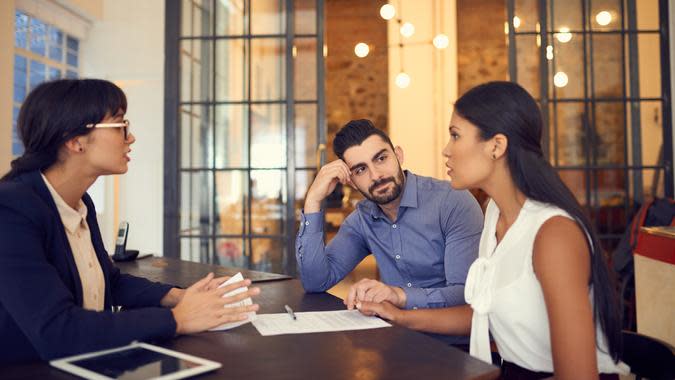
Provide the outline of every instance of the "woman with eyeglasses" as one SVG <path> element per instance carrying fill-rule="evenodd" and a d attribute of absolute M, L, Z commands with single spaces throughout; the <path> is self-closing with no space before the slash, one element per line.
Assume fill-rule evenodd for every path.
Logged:
<path fill-rule="evenodd" d="M 99 176 L 126 173 L 131 147 L 135 140 L 124 117 L 127 107 L 126 97 L 120 88 L 108 81 L 91 79 L 65 79 L 40 84 L 27 96 L 18 116 L 17 129 L 26 152 L 12 162 L 11 169 L 0 181 L 0 338 L 0 364 L 50 359 L 124 345 L 136 340 L 142 341 L 168 339 L 176 335 L 201 332 L 225 323 L 246 320 L 246 313 L 259 309 L 257 305 L 236 308 L 224 306 L 258 294 L 259 288 L 252 288 L 234 297 L 223 297 L 227 292 L 250 285 L 250 279 L 218 289 L 227 278 L 215 278 L 210 274 L 185 290 L 123 274 L 112 264 L 104 247 L 91 198 L 86 192 Z M 124 311 L 113 313 L 113 306 L 122 306 Z"/>

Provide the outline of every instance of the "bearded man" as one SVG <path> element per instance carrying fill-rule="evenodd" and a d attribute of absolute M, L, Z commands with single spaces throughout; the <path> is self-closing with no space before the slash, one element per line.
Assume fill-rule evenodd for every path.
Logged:
<path fill-rule="evenodd" d="M 303 287 L 307 292 L 321 292 L 329 289 L 345 277 L 370 253 L 375 256 L 382 281 L 364 279 L 352 286 L 344 303 L 352 310 L 360 301 L 377 302 L 389 302 L 398 307 L 408 309 L 444 307 L 464 304 L 464 285 L 468 269 L 477 256 L 479 242 L 483 224 L 483 217 L 479 204 L 469 192 L 453 190 L 448 182 L 416 175 L 400 167 L 404 160 L 403 150 L 398 146 L 394 147 L 389 137 L 367 120 L 352 120 L 341 128 L 333 142 L 334 152 L 339 159 L 327 164 L 321 168 L 307 193 L 296 243 L 296 257 Z M 334 190 L 338 183 L 354 187 L 367 198 L 358 203 L 355 210 L 344 221 L 335 237 L 324 247 L 322 201 Z"/>

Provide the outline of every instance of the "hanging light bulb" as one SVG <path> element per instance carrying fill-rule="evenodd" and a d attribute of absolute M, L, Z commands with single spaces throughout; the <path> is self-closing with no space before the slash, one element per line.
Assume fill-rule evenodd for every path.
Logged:
<path fill-rule="evenodd" d="M 395 83 L 398 87 L 403 89 L 408 87 L 409 86 L 411 81 L 410 77 L 407 73 L 403 72 L 401 72 L 396 76 L 395 81 Z"/>
<path fill-rule="evenodd" d="M 546 49 L 546 56 L 547 60 L 552 60 L 554 56 L 553 51 L 553 46 L 549 45 L 548 45 Z"/>
<path fill-rule="evenodd" d="M 606 11 L 602 11 L 597 14 L 595 18 L 597 23 L 602 26 L 606 26 L 609 25 L 612 20 L 612 16 L 610 12 Z"/>
<path fill-rule="evenodd" d="M 567 27 L 561 27 L 559 30 L 561 31 L 555 34 L 556 39 L 561 43 L 565 43 L 569 42 L 572 38 L 572 33 L 570 33 L 570 29 Z"/>
<path fill-rule="evenodd" d="M 557 72 L 554 76 L 554 85 L 559 88 L 561 88 L 565 87 L 568 83 L 568 77 L 566 73 L 561 71 Z"/>
<path fill-rule="evenodd" d="M 380 13 L 381 17 L 385 20 L 389 20 L 393 18 L 395 16 L 396 12 L 396 11 L 393 5 L 387 3 L 383 5 L 380 9 Z"/>
<path fill-rule="evenodd" d="M 513 21 L 513 25 L 515 29 L 519 28 L 521 24 L 521 20 L 518 16 L 514 16 Z"/>
<path fill-rule="evenodd" d="M 401 35 L 405 36 L 403 37 L 409 38 L 414 34 L 415 30 L 415 29 L 414 25 L 408 22 L 406 22 L 401 26 L 400 31 Z"/>
<path fill-rule="evenodd" d="M 433 41 L 433 45 L 438 49 L 444 49 L 448 47 L 449 45 L 449 38 L 444 34 L 439 34 L 434 37 Z"/>
<path fill-rule="evenodd" d="M 369 47 L 366 43 L 360 42 L 355 45 L 354 52 L 357 57 L 362 58 L 366 57 L 369 53 Z"/>

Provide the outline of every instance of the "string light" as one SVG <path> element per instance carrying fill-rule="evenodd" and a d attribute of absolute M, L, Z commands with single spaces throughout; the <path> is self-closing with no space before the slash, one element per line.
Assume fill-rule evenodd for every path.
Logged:
<path fill-rule="evenodd" d="M 602 11 L 597 14 L 595 18 L 597 23 L 602 26 L 606 26 L 610 24 L 612 20 L 612 16 L 610 12 L 606 11 Z"/>
<path fill-rule="evenodd" d="M 448 47 L 449 45 L 449 38 L 444 34 L 439 34 L 434 37 L 433 41 L 432 41 L 434 46 L 438 49 L 444 49 Z"/>
<path fill-rule="evenodd" d="M 406 73 L 402 71 L 397 75 L 395 79 L 395 83 L 398 87 L 403 89 L 408 87 L 409 86 L 411 81 L 410 76 Z"/>
<path fill-rule="evenodd" d="M 401 35 L 402 35 L 407 38 L 411 38 L 415 31 L 415 28 L 413 24 L 409 22 L 406 22 L 401 26 L 400 31 Z"/>
<path fill-rule="evenodd" d="M 356 44 L 354 48 L 354 52 L 357 57 L 362 58 L 366 57 L 369 53 L 369 46 L 365 43 L 361 42 Z"/>
<path fill-rule="evenodd" d="M 566 73 L 561 71 L 557 72 L 554 76 L 554 85 L 559 88 L 561 88 L 565 87 L 568 83 L 568 77 Z"/>
<path fill-rule="evenodd" d="M 388 3 L 383 5 L 380 9 L 380 16 L 385 20 L 389 20 L 393 18 L 396 14 L 396 11 L 394 6 Z"/>

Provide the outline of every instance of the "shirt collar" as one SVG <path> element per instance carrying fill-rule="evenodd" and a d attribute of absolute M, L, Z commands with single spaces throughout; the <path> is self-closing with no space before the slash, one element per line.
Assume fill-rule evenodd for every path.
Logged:
<path fill-rule="evenodd" d="M 401 197 L 401 202 L 399 206 L 399 210 L 403 207 L 416 208 L 418 207 L 417 190 L 417 176 L 408 170 L 404 170 L 404 174 L 406 179 L 403 191 Z M 385 217 L 384 213 L 376 203 L 367 199 L 362 202 L 358 205 L 363 205 L 365 210 L 375 219 Z"/>
<path fill-rule="evenodd" d="M 78 202 L 78 206 L 77 210 L 70 207 L 56 191 L 44 175 L 41 173 L 42 178 L 52 197 L 55 203 L 63 224 L 64 226 L 69 232 L 74 233 L 79 225 L 85 221 L 87 216 L 87 210 L 86 206 L 81 199 Z"/>

